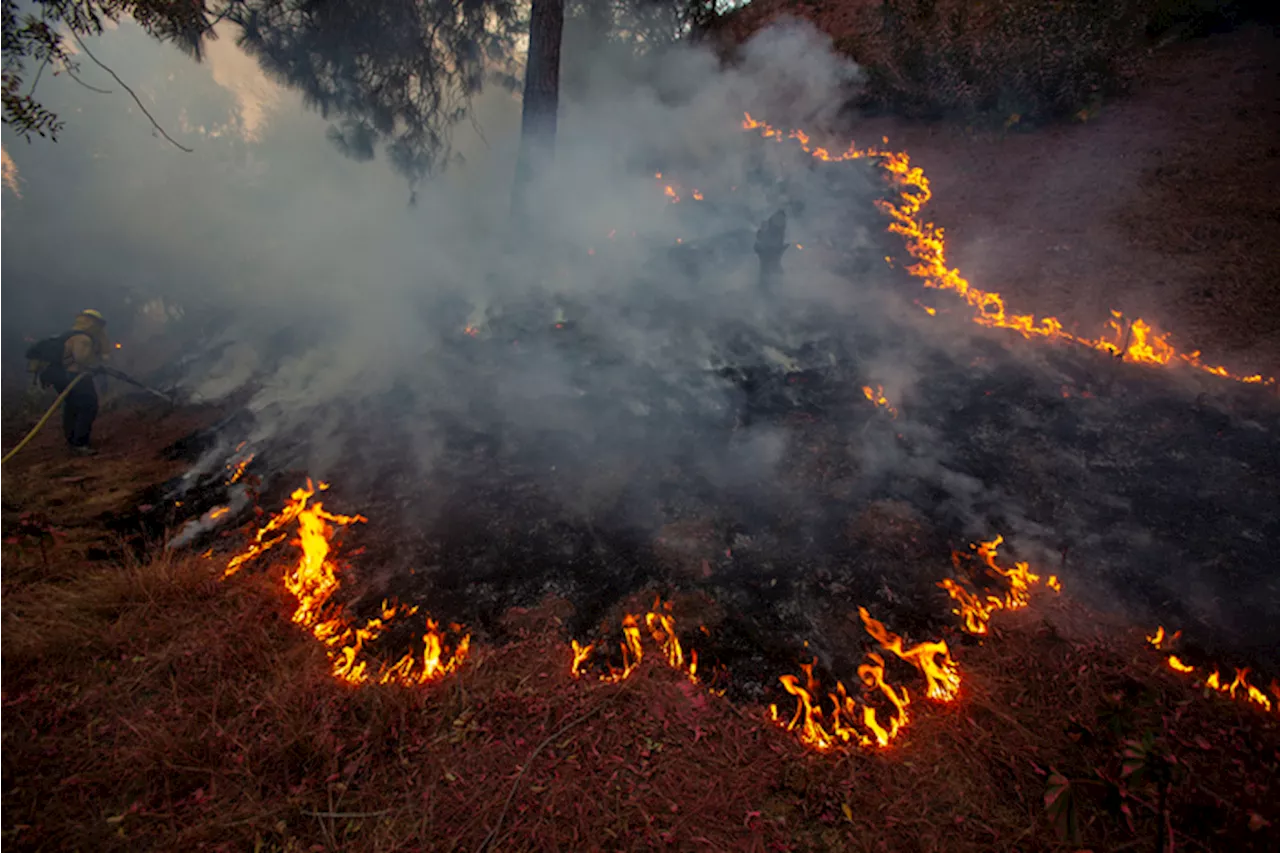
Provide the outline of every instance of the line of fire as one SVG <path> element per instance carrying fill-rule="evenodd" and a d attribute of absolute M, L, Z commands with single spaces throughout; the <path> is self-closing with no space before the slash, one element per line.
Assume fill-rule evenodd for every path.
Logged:
<path fill-rule="evenodd" d="M 1033 606 L 1063 592 L 1063 577 L 1072 574 L 1063 548 L 1057 573 L 1000 557 L 1001 535 L 951 550 L 947 574 L 931 579 L 932 601 L 950 603 L 946 617 L 919 616 L 919 604 L 903 606 L 892 593 L 855 606 L 861 637 L 842 631 L 845 648 L 832 649 L 832 636 L 804 639 L 803 630 L 760 629 L 770 617 L 769 606 L 745 606 L 746 632 L 723 612 L 731 600 L 714 580 L 728 570 L 749 575 L 753 534 L 743 525 L 728 537 L 672 520 L 660 528 L 657 548 L 647 553 L 634 542 L 604 546 L 608 561 L 656 560 L 667 567 L 615 583 L 570 626 L 577 635 L 565 641 L 564 664 L 574 678 L 623 683 L 642 665 L 668 666 L 715 696 L 752 700 L 770 696 L 760 721 L 782 727 L 819 753 L 845 747 L 890 748 L 917 715 L 965 698 L 962 658 L 954 643 L 984 642 L 1001 615 Z M 281 581 L 296 604 L 291 620 L 326 649 L 333 678 L 350 685 L 429 685 L 466 666 L 475 632 L 450 616 L 467 595 L 466 584 L 437 566 L 446 595 L 409 587 L 354 605 L 345 592 L 352 570 L 337 549 L 345 530 L 369 524 L 365 515 L 330 512 L 319 498 L 330 486 L 307 479 L 226 564 L 226 580 L 255 564 L 282 566 Z M 802 131 L 783 132 L 747 114 L 741 126 L 771 144 L 790 144 L 820 164 L 869 163 L 883 171 L 887 196 L 874 202 L 902 247 L 883 260 L 943 297 L 931 303 L 910 299 L 932 322 L 966 314 L 973 323 L 1058 348 L 1059 376 L 1037 393 L 1057 408 L 1117 404 L 1117 383 L 1132 389 L 1160 379 L 1144 371 L 1182 368 L 1269 394 L 1275 377 L 1241 374 L 1202 361 L 1199 352 L 1176 350 L 1168 334 L 1116 311 L 1102 335 L 1077 334 L 1057 318 L 1011 313 L 998 293 L 977 289 L 947 264 L 943 230 L 922 219 L 931 194 L 928 180 L 903 151 L 851 145 L 840 154 L 818 146 Z M 860 408 L 856 428 L 909 447 L 913 400 L 895 400 L 878 377 L 816 371 L 793 362 L 767 371 L 780 375 L 783 392 L 822 384 L 823 406 L 794 393 L 780 406 L 770 377 L 735 366 L 721 374 L 756 392 L 743 396 L 758 420 L 780 407 L 791 421 L 817 422 L 846 404 Z M 1226 671 L 1212 659 L 1213 647 L 1192 647 L 1185 658 L 1171 651 L 1181 635 L 1159 627 L 1146 641 L 1166 655 L 1167 667 L 1215 694 L 1273 714 L 1280 706 L 1280 685 L 1252 683 L 1248 665 Z M 222 469 L 214 474 L 236 497 L 198 512 L 186 542 L 207 539 L 219 518 L 240 518 L 264 496 L 257 452 L 241 440 Z M 805 251 L 805 244 L 788 242 L 786 212 L 779 210 L 754 235 L 763 287 L 779 281 L 783 251 Z M 903 561 L 925 553 L 931 543 L 916 540 L 918 511 L 900 501 L 872 502 L 907 530 Z M 669 204 L 713 204 L 715 196 L 658 170 L 653 177 Z M 503 337 L 484 317 L 472 316 L 460 333 L 475 342 Z M 916 640 L 894 632 L 873 611 L 906 612 Z M 235 424 L 222 424 L 196 444 L 221 447 Z M 576 323 L 559 308 L 550 325 L 556 334 L 570 332 Z M 972 365 L 1019 351 L 1000 340 Z M 367 543 L 354 551 L 362 561 L 376 558 L 379 546 Z M 677 252 L 698 252 L 698 241 L 677 237 Z M 615 533 L 588 525 L 584 535 L 596 542 Z M 492 618 L 471 608 L 468 614 L 492 634 Z M 1018 382 L 987 369 L 986 381 L 996 386 Z M 535 543 L 523 542 L 535 560 L 554 560 Z M 654 594 L 651 603 L 632 609 L 616 599 L 639 603 L 637 595 Z M 847 386 L 847 400 L 830 390 L 833 378 Z M 698 611 L 715 612 L 716 629 L 702 622 Z M 622 239 L 610 228 L 603 243 Z M 519 603 L 498 594 L 501 606 Z M 830 565 L 816 570 L 831 579 Z M 771 671 L 789 657 L 793 665 Z M 800 619 L 817 628 L 821 619 Z M 856 425 L 836 422 L 837 431 Z"/>

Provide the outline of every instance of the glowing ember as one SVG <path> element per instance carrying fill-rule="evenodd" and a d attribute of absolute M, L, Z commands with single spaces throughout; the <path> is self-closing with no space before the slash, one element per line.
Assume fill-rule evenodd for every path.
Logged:
<path fill-rule="evenodd" d="M 282 541 L 287 534 L 277 532 L 297 520 L 298 536 L 293 541 L 301 552 L 300 560 L 284 574 L 284 585 L 298 602 L 291 620 L 312 633 L 325 646 L 335 677 L 352 684 L 376 683 L 423 684 L 456 669 L 468 655 L 470 636 L 464 634 L 452 654 L 444 655 L 443 636 L 436 621 L 426 619 L 421 652 L 409 651 L 391 665 L 369 658 L 367 646 L 380 637 L 393 620 L 414 615 L 419 607 L 383 602 L 380 615 L 358 625 L 333 598 L 340 586 L 339 566 L 331 557 L 331 540 L 337 528 L 367 521 L 364 517 L 335 514 L 324 510 L 322 503 L 307 504 L 318 489 L 309 480 L 306 486 L 294 491 L 288 504 L 259 530 L 247 550 L 230 561 L 223 577 L 232 575 L 246 562 Z M 450 630 L 460 634 L 462 627 L 453 625 Z"/>
<path fill-rule="evenodd" d="M 875 405 L 885 409 L 892 418 L 896 418 L 899 412 L 892 406 L 884 395 L 882 386 L 877 385 L 874 390 L 869 386 L 862 386 L 862 390 L 865 397 Z"/>
<path fill-rule="evenodd" d="M 859 149 L 852 143 L 844 152 L 833 155 L 828 149 L 811 147 L 809 136 L 799 129 L 784 133 L 744 112 L 743 130 L 757 130 L 763 137 L 777 141 L 794 140 L 812 157 L 827 162 L 873 158 L 888 174 L 900 197 L 897 202 L 882 200 L 876 205 L 891 220 L 887 230 L 904 238 L 906 251 L 915 262 L 906 268 L 910 274 L 923 280 L 925 287 L 951 291 L 970 305 L 974 312 L 973 321 L 984 326 L 1014 330 L 1027 338 L 1036 337 L 1060 339 L 1085 345 L 1140 364 L 1165 365 L 1180 361 L 1198 370 L 1247 383 L 1275 385 L 1275 377 L 1231 374 L 1225 367 L 1205 365 L 1198 351 L 1179 353 L 1168 340 L 1168 333 L 1159 333 L 1140 317 L 1125 325 L 1122 313 L 1113 310 L 1108 333 L 1095 338 L 1071 334 L 1056 317 L 1037 318 L 1032 314 L 1011 314 L 1000 294 L 976 288 L 947 264 L 944 230 L 923 220 L 921 212 L 931 198 L 930 184 L 922 169 L 911 165 L 908 154 L 872 147 Z M 937 313 L 926 306 L 927 313 Z"/>

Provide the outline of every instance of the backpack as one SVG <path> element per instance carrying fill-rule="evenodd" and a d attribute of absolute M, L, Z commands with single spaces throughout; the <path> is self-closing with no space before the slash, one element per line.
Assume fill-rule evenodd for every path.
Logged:
<path fill-rule="evenodd" d="M 27 349 L 26 354 L 29 364 L 29 369 L 35 379 L 48 368 L 52 366 L 62 366 L 66 342 L 72 337 L 79 335 L 88 335 L 88 331 L 74 330 L 43 339 L 33 344 Z"/>

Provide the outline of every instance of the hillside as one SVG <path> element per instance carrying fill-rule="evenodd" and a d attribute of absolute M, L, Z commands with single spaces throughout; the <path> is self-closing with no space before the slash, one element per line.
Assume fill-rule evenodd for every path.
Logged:
<path fill-rule="evenodd" d="M 1155 43 L 1130 69 L 1127 92 L 1106 98 L 1076 117 L 1035 123 L 989 115 L 973 118 L 904 119 L 873 110 L 852 111 L 837 133 L 872 142 L 888 136 L 890 148 L 905 150 L 929 178 L 933 192 L 926 216 L 946 230 L 948 261 L 977 286 L 1004 294 L 1011 311 L 1057 316 L 1068 329 L 1095 332 L 1113 309 L 1144 318 L 1170 333 L 1180 349 L 1201 349 L 1207 360 L 1243 372 L 1280 372 L 1280 291 L 1271 272 L 1280 260 L 1280 203 L 1271 188 L 1280 180 L 1280 44 L 1274 27 L 1255 23 L 1205 37 Z M 857 27 L 867 25 L 868 4 L 798 4 L 757 0 L 723 25 L 733 40 L 742 40 L 781 14 L 810 18 L 840 46 L 850 47 Z"/>

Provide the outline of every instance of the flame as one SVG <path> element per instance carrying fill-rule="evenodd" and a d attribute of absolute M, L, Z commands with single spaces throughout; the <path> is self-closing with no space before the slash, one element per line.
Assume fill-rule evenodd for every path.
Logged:
<path fill-rule="evenodd" d="M 859 614 L 868 632 L 880 643 L 883 648 L 916 667 L 926 677 L 928 697 L 938 701 L 951 701 L 956 697 L 961 680 L 957 667 L 951 659 L 945 641 L 923 642 L 909 649 L 904 649 L 902 637 L 887 630 L 883 624 L 872 618 L 864 607 L 859 607 Z"/>
<path fill-rule="evenodd" d="M 800 665 L 807 679 L 803 688 L 794 674 L 779 677 L 783 687 L 797 699 L 797 710 L 785 728 L 789 731 L 798 731 L 801 741 L 819 750 L 827 750 L 841 743 L 854 744 L 865 747 L 887 747 L 908 722 L 906 707 L 910 699 L 905 689 L 897 691 L 883 680 L 884 662 L 880 656 L 872 654 L 868 656 L 872 662 L 859 667 L 858 673 L 870 693 L 879 690 L 896 709 L 887 721 L 888 729 L 880 723 L 876 709 L 869 704 L 864 704 L 859 715 L 857 702 L 849 696 L 842 682 L 837 682 L 836 692 L 828 695 L 832 706 L 831 723 L 825 725 L 823 711 L 812 699 L 819 686 L 813 676 L 813 663 Z M 778 721 L 777 708 L 775 704 L 770 710 L 772 720 Z M 866 731 L 859 731 L 856 724 L 860 720 Z"/>
<path fill-rule="evenodd" d="M 694 189 L 692 192 L 692 197 L 696 200 L 701 201 L 705 198 L 700 190 Z"/>
<path fill-rule="evenodd" d="M 1219 669 L 1215 668 L 1203 683 L 1203 687 L 1227 696 L 1233 700 L 1248 702 L 1256 705 L 1269 712 L 1279 707 L 1261 690 L 1248 682 L 1249 668 L 1237 668 L 1234 680 L 1229 684 L 1223 684 Z M 1167 637 L 1163 626 L 1158 626 L 1154 634 L 1146 637 L 1147 642 L 1156 649 L 1166 650 L 1181 637 L 1181 630 Z M 1198 667 L 1185 663 L 1178 655 L 1170 654 L 1164 659 L 1168 667 L 1178 673 L 1188 675 L 1196 671 Z M 1272 691 L 1280 700 L 1280 690 L 1272 681 Z"/>
<path fill-rule="evenodd" d="M 234 484 L 242 478 L 248 466 L 254 460 L 254 454 L 250 454 L 245 458 L 233 465 L 229 464 L 227 466 L 232 472 L 226 483 L 230 485 Z"/>
<path fill-rule="evenodd" d="M 611 683 L 622 681 L 632 675 L 644 657 L 641 630 L 642 623 L 670 667 L 686 674 L 692 683 L 698 683 L 696 650 L 690 649 L 687 660 L 678 636 L 670 602 L 663 602 L 659 597 L 648 612 L 641 618 L 629 613 L 623 616 L 623 640 L 620 644 L 623 661 L 623 669 L 610 668 L 609 672 L 601 675 L 600 680 Z M 581 644 L 576 640 L 571 640 L 572 658 L 570 673 L 575 678 L 581 678 L 586 671 L 586 666 L 595 649 L 595 644 Z"/>
<path fill-rule="evenodd" d="M 1166 632 L 1162 625 L 1157 627 L 1156 631 L 1153 635 L 1146 637 L 1147 642 L 1157 649 L 1166 648 Z M 1178 641 L 1181 636 L 1181 631 L 1179 630 L 1167 638 L 1167 642 L 1170 646 Z"/>
<path fill-rule="evenodd" d="M 897 201 L 879 200 L 876 207 L 891 220 L 887 230 L 904 238 L 906 252 L 915 262 L 906 268 L 909 274 L 923 280 L 924 287 L 952 291 L 974 309 L 973 321 L 981 325 L 1013 330 L 1027 338 L 1038 337 L 1060 339 L 1088 346 L 1137 363 L 1164 366 L 1178 361 L 1209 374 L 1247 383 L 1275 385 L 1277 379 L 1256 374 L 1247 376 L 1232 373 L 1224 367 L 1203 364 L 1199 351 L 1180 353 L 1169 341 L 1169 332 L 1158 332 L 1140 317 L 1125 326 L 1121 312 L 1113 311 L 1107 332 L 1093 339 L 1066 331 L 1062 322 L 1055 317 L 1036 318 L 1034 314 L 1011 314 L 1000 294 L 975 288 L 955 269 L 947 266 L 944 229 L 923 220 L 921 212 L 933 195 L 928 180 L 919 166 L 912 166 L 908 154 L 875 147 L 859 148 L 853 142 L 844 152 L 833 155 L 828 149 L 811 147 L 809 135 L 797 129 L 785 134 L 745 112 L 742 129 L 758 131 L 762 137 L 780 142 L 787 138 L 798 142 L 802 150 L 824 163 L 873 158 L 887 174 L 899 197 Z"/>
<path fill-rule="evenodd" d="M 907 725 L 910 697 L 906 687 L 894 687 L 885 680 L 885 660 L 879 653 L 871 652 L 857 671 L 867 695 L 880 694 L 893 709 L 882 723 L 876 707 L 865 700 L 861 705 L 848 694 L 843 682 L 837 681 L 835 690 L 827 695 L 831 709 L 829 723 L 819 700 L 815 701 L 819 686 L 813 674 L 816 661 L 800 665 L 806 679 L 803 687 L 796 675 L 786 674 L 778 678 L 785 690 L 796 698 L 796 710 L 783 728 L 796 732 L 803 743 L 821 751 L 843 744 L 883 748 L 888 747 Z M 912 664 L 926 676 L 928 696 L 938 701 L 949 701 L 956 696 L 961 680 L 958 671 L 949 656 L 945 642 L 922 643 L 909 649 L 903 649 L 902 638 L 887 631 L 882 624 L 870 617 L 864 607 L 859 612 L 868 631 L 885 649 Z M 770 719 L 780 723 L 777 706 L 770 706 Z"/>
<path fill-rule="evenodd" d="M 209 512 L 209 516 L 210 520 L 219 518 L 229 513 L 231 508 L 227 506 L 220 506 L 213 509 Z"/>
<path fill-rule="evenodd" d="M 961 617 L 965 630 L 973 635 L 987 634 L 987 623 L 995 611 L 1003 608 L 1003 601 L 994 595 L 983 599 L 967 590 L 952 579 L 948 578 L 938 583 L 957 602 L 958 608 L 952 611 Z"/>
<path fill-rule="evenodd" d="M 897 409 L 890 405 L 883 393 L 883 386 L 877 385 L 874 390 L 869 386 L 862 386 L 862 390 L 865 397 L 875 405 L 883 408 L 890 414 L 891 418 L 896 418 L 898 414 Z"/>
<path fill-rule="evenodd" d="M 332 598 L 340 587 L 339 566 L 331 557 L 331 540 L 337 528 L 368 521 L 364 516 L 329 513 L 320 502 L 307 505 L 317 491 L 329 488 L 324 482 L 315 487 L 309 479 L 306 486 L 294 491 L 288 504 L 259 530 L 246 550 L 229 561 L 224 577 L 234 574 L 244 563 L 279 543 L 287 534 L 277 532 L 297 520 L 298 536 L 293 541 L 301 552 L 300 560 L 284 574 L 284 585 L 297 602 L 291 621 L 306 629 L 324 645 L 331 664 L 332 675 L 351 684 L 379 683 L 424 684 L 456 669 L 469 654 L 470 635 L 463 635 L 452 654 L 444 655 L 443 636 L 436 621 L 426 618 L 421 653 L 412 650 L 390 665 L 370 658 L 367 646 L 381 636 L 393 620 L 414 615 L 419 607 L 383 601 L 379 616 L 358 624 Z M 452 625 L 451 630 L 460 634 L 462 626 Z"/>
<path fill-rule="evenodd" d="M 952 612 L 961 617 L 964 630 L 972 634 L 979 635 L 987 633 L 987 624 L 996 611 L 1021 609 L 1030 603 L 1030 589 L 1040 581 L 1040 576 L 1030 571 L 1028 562 L 1017 562 L 1010 568 L 1001 567 L 996 563 L 997 550 L 1004 538 L 998 534 L 994 540 L 971 545 L 983 567 L 995 576 L 1007 582 L 1008 586 L 1003 597 L 987 592 L 981 594 L 968 588 L 963 580 L 945 579 L 937 584 L 946 591 L 957 606 Z M 1056 575 L 1051 575 L 1044 584 L 1057 593 L 1061 593 L 1062 585 Z M 964 561 L 960 553 L 952 553 L 953 563 L 960 570 Z"/>

